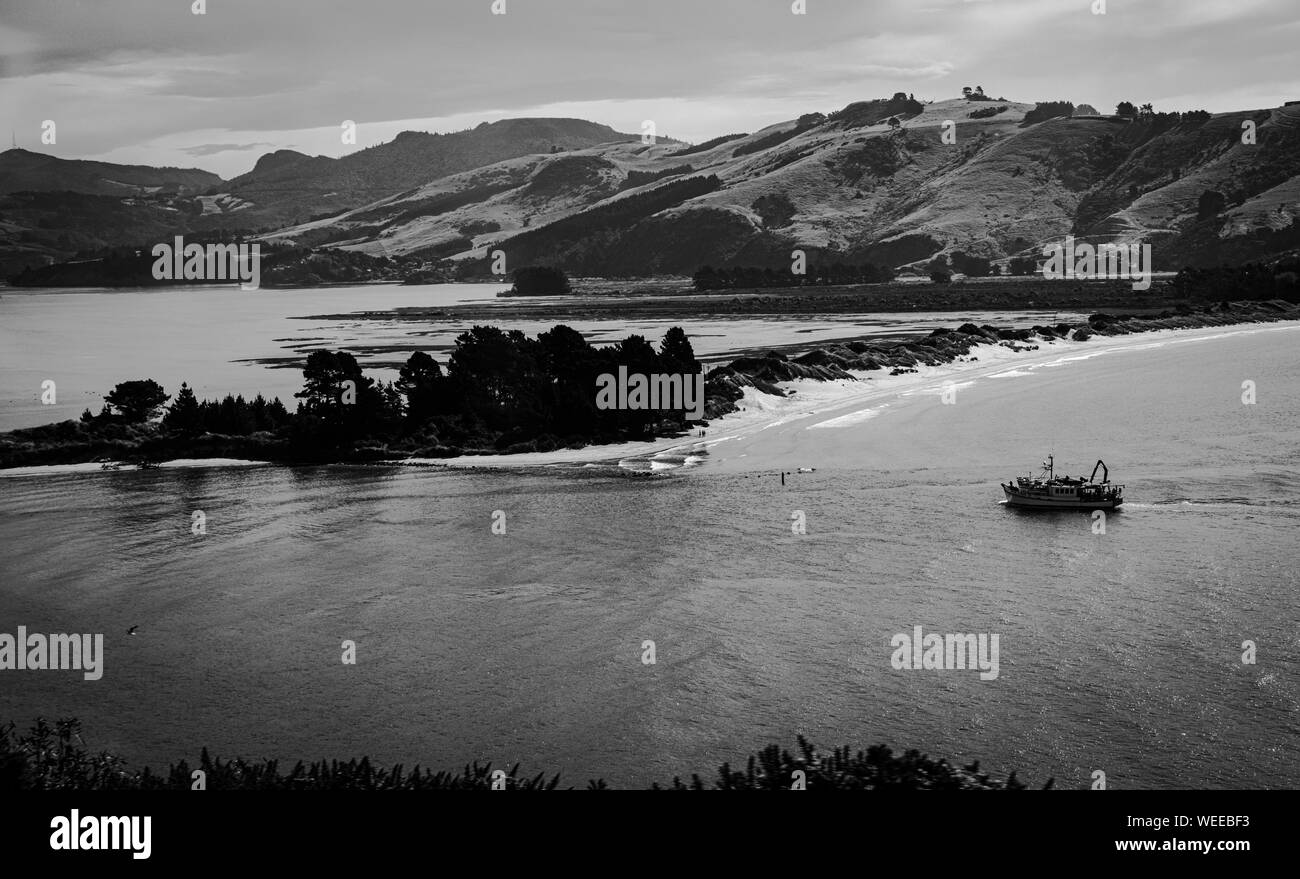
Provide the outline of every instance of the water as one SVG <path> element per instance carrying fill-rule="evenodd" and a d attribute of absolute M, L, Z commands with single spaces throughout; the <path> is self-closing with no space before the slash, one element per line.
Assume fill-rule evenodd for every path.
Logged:
<path fill-rule="evenodd" d="M 192 287 L 121 290 L 34 290 L 5 288 L 0 296 L 0 432 L 78 417 L 86 407 L 98 413 L 104 397 L 119 381 L 153 378 L 172 394 L 186 381 L 201 399 L 218 399 L 228 394 L 277 396 L 292 410 L 294 393 L 302 389 L 301 364 L 310 351 L 322 348 L 350 350 L 373 377 L 386 381 L 397 379 L 395 367 L 415 350 L 429 350 L 443 362 L 456 337 L 482 321 L 412 320 L 372 315 L 399 308 L 435 308 L 467 303 L 515 307 L 519 300 L 496 298 L 504 284 L 446 284 L 415 286 L 374 286 L 244 291 L 234 287 Z M 952 314 L 805 316 L 799 319 L 613 320 L 565 321 L 594 343 L 615 342 L 635 332 L 657 341 L 671 325 L 685 326 L 697 352 L 709 360 L 742 348 L 851 337 L 953 324 Z M 1054 319 L 1054 312 L 989 312 L 971 317 L 1000 325 L 1030 325 Z M 557 321 L 500 321 L 532 335 L 551 328 Z M 44 381 L 56 382 L 56 405 L 42 403 Z M 583 297 L 569 298 L 579 308 Z M 599 299 L 602 309 L 613 300 Z"/>
<path fill-rule="evenodd" d="M 340 287 L 305 290 L 243 290 L 233 287 L 193 287 L 114 290 L 29 290 L 5 287 L 0 303 L 0 431 L 77 417 L 87 407 L 98 413 L 104 395 L 119 381 L 154 377 L 172 394 L 185 380 L 200 398 L 218 398 L 231 394 L 278 396 L 292 409 L 292 395 L 302 387 L 300 370 L 266 368 L 258 359 L 282 357 L 313 348 L 384 344 L 383 324 L 357 320 L 303 320 L 300 316 L 419 306 L 439 306 L 490 299 L 504 286 L 472 284 Z M 43 406 L 41 386 L 44 380 L 56 381 L 57 404 Z"/>
<path fill-rule="evenodd" d="M 60 672 L 6 672 L 0 679 L 0 717 L 80 716 L 90 744 L 157 767 L 207 747 L 224 756 L 307 758 L 355 756 L 454 769 L 475 758 L 562 772 L 566 783 L 647 784 L 694 771 L 710 776 L 718 764 L 803 733 L 823 747 L 887 743 L 1067 787 L 1086 787 L 1100 768 L 1113 788 L 1250 788 L 1300 786 L 1297 531 L 1300 515 L 1300 366 L 1293 356 L 1300 326 L 1176 333 L 1065 346 L 1019 356 L 1013 369 L 983 348 L 980 361 L 923 377 L 900 377 L 802 415 L 732 431 L 717 421 L 697 464 L 656 478 L 629 478 L 620 466 L 463 472 L 399 467 L 219 468 L 11 476 L 0 480 L 0 631 L 106 632 L 104 680 Z M 1087 473 L 1102 455 L 1130 500 L 1096 535 L 1088 514 L 1025 514 L 1001 505 L 997 482 L 1028 470 L 1052 450 L 1060 472 Z M 890 638 L 919 624 L 928 632 L 999 633 L 1001 675 L 892 669 Z M 959 378 L 955 405 L 943 405 L 936 391 L 945 375 Z M 190 534 L 192 510 L 206 511 L 207 536 Z M 357 665 L 339 662 L 343 639 L 357 642 Z M 1242 381 L 1256 382 L 1258 404 L 1242 405 Z M 791 511 L 806 513 L 808 534 L 791 533 Z M 506 512 L 507 534 L 491 534 L 494 510 Z M 1240 661 L 1245 639 L 1257 643 L 1257 664 Z M 643 641 L 655 641 L 657 664 L 642 664 Z"/>

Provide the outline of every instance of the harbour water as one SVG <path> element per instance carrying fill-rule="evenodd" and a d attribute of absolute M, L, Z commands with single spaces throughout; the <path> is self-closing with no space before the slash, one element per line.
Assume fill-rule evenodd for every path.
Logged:
<path fill-rule="evenodd" d="M 737 761 L 771 741 L 792 747 L 798 732 L 824 747 L 888 743 L 1062 787 L 1087 787 L 1100 769 L 1112 788 L 1244 788 L 1300 786 L 1300 577 L 1295 538 L 1300 521 L 1300 326 L 1282 325 L 1157 334 L 1045 349 L 1009 364 L 988 358 L 876 391 L 803 415 L 733 432 L 717 421 L 687 466 L 637 476 L 621 465 L 482 470 L 399 467 L 204 467 L 0 477 L 0 631 L 105 632 L 104 678 L 54 671 L 0 672 L 0 718 L 81 717 L 88 745 L 157 767 L 199 752 L 296 760 L 368 755 L 380 761 L 454 768 L 476 759 L 562 773 L 565 784 L 643 785 Z M 1050 450 L 1061 473 L 1084 474 L 1103 456 L 1129 500 L 1100 534 L 1089 514 L 1027 514 L 1002 506 L 998 482 L 1032 469 Z M 928 632 L 999 634 L 1001 674 L 893 668 L 890 638 L 920 625 Z M 341 663 L 342 641 L 356 642 L 356 665 Z M 206 535 L 191 533 L 192 511 L 205 511 Z M 1245 380 L 1256 384 L 1257 403 L 1241 402 Z M 955 403 L 942 403 L 940 387 L 956 387 Z M 1254 664 L 1243 662 L 1244 641 L 1255 644 Z M 807 533 L 791 531 L 799 511 Z"/>

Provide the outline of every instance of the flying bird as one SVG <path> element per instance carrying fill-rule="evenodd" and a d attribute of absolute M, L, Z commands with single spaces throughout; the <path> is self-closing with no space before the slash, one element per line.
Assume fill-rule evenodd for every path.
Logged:
<path fill-rule="evenodd" d="M 132 625 L 128 630 L 127 635 L 135 635 L 139 625 Z"/>

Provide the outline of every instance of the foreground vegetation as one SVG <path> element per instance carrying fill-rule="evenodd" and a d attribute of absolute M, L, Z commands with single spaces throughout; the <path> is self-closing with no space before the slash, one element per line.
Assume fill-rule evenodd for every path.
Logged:
<path fill-rule="evenodd" d="M 491 764 L 474 762 L 457 771 L 436 771 L 417 765 L 408 770 L 402 764 L 378 768 L 366 757 L 344 761 L 298 762 L 288 769 L 275 760 L 214 759 L 204 747 L 195 765 L 183 760 L 162 772 L 128 769 L 124 760 L 106 752 L 92 753 L 85 747 L 80 722 L 72 718 L 51 724 L 40 718 L 27 734 L 19 734 L 12 722 L 0 728 L 0 791 L 193 790 L 196 771 L 201 771 L 206 790 L 485 790 L 493 788 L 494 774 L 503 771 L 505 789 L 552 790 L 562 787 L 559 774 L 519 775 L 519 764 L 495 771 Z M 911 750 L 899 755 L 883 744 L 855 753 L 846 747 L 822 754 L 801 736 L 794 754 L 773 744 L 750 756 L 742 770 L 724 763 L 709 780 L 695 773 L 684 782 L 680 776 L 665 785 L 653 784 L 655 790 L 789 790 L 800 777 L 808 790 L 1024 790 L 1014 772 L 1002 781 L 980 772 L 978 762 L 961 768 Z M 603 780 L 589 780 L 586 789 L 609 789 Z"/>

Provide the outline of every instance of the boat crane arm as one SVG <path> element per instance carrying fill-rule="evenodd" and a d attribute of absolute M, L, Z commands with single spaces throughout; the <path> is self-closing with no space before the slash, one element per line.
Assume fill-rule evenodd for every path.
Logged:
<path fill-rule="evenodd" d="M 1096 464 L 1089 479 L 1089 482 L 1094 482 L 1098 467 L 1101 468 L 1103 472 L 1103 483 L 1108 483 L 1108 468 L 1100 458 Z"/>

